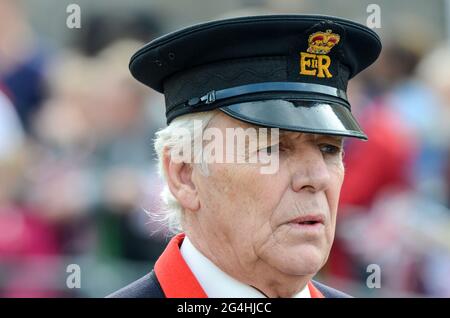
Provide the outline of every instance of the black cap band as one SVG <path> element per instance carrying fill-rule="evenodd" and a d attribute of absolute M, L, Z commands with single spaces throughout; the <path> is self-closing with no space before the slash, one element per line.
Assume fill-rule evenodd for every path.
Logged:
<path fill-rule="evenodd" d="M 346 92 L 337 88 L 324 85 L 307 83 L 291 82 L 265 82 L 263 83 L 257 83 L 238 86 L 216 91 L 213 90 L 200 97 L 195 97 L 190 99 L 184 103 L 175 106 L 169 109 L 166 114 L 169 118 L 172 112 L 175 111 L 179 112 L 183 108 L 191 108 L 191 109 L 206 105 L 212 104 L 218 101 L 251 94 L 271 92 L 290 92 L 306 94 L 319 94 L 333 97 L 341 99 L 348 105 L 348 101 Z"/>
<path fill-rule="evenodd" d="M 340 98 L 348 103 L 346 92 L 337 88 L 318 84 L 303 83 L 295 82 L 266 82 L 262 83 L 258 83 L 238 86 L 217 91 L 214 90 L 209 92 L 203 96 L 190 99 L 187 103 L 189 106 L 194 107 L 204 104 L 210 104 L 216 101 L 249 94 L 265 92 L 288 92 L 311 93 L 321 94 Z"/>

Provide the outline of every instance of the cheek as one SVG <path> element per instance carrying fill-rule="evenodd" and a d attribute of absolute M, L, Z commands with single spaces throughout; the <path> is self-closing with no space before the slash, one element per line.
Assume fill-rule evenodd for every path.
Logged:
<path fill-rule="evenodd" d="M 236 237 L 242 245 L 242 239 L 244 236 L 246 241 L 250 241 L 257 240 L 258 232 L 262 230 L 266 231 L 270 224 L 272 214 L 278 204 L 283 193 L 284 189 L 276 176 L 260 174 L 259 168 L 251 165 L 238 165 L 216 164 L 210 168 L 210 176 L 205 179 L 205 183 L 202 187 L 201 196 L 204 209 L 209 214 L 212 210 L 214 221 L 220 223 L 226 231 L 231 232 L 229 237 Z M 217 224 L 217 229 L 221 228 Z"/>
<path fill-rule="evenodd" d="M 331 180 L 329 188 L 326 192 L 327 199 L 330 211 L 331 222 L 332 228 L 332 232 L 333 236 L 336 224 L 337 214 L 339 201 L 340 193 L 344 179 L 344 168 L 342 164 L 338 164 L 335 166 L 330 170 Z"/>

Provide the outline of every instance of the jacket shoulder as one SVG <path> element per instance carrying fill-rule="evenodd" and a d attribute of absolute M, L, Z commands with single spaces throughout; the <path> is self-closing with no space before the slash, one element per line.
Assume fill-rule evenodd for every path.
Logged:
<path fill-rule="evenodd" d="M 166 298 L 159 283 L 154 272 L 154 270 L 134 282 L 111 294 L 105 297 L 108 298 Z"/>
<path fill-rule="evenodd" d="M 312 281 L 313 285 L 322 293 L 325 298 L 352 298 L 352 296 L 328 286 L 323 284 L 316 281 Z"/>

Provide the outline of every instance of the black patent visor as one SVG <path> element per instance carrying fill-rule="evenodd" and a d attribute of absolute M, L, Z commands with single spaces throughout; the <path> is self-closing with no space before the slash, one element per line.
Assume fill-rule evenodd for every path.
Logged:
<path fill-rule="evenodd" d="M 332 135 L 353 137 L 366 140 L 368 139 L 351 113 L 349 109 L 341 104 L 325 101 L 290 100 L 274 99 L 237 103 L 218 108 L 230 116 L 237 119 L 253 124 L 266 127 L 272 127 L 286 130 L 310 133 Z"/>

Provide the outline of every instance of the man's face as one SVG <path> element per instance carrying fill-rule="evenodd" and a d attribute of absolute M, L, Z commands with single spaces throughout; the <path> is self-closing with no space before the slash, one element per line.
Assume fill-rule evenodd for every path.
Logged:
<path fill-rule="evenodd" d="M 344 176 L 344 169 L 342 161 L 342 138 L 330 136 L 291 132 L 280 133 L 278 148 L 279 168 L 274 174 L 262 174 L 258 163 L 208 163 L 209 173 L 206 177 L 196 165 L 193 171 L 193 181 L 197 187 L 200 201 L 200 210 L 196 212 L 200 228 L 196 229 L 209 238 L 209 247 L 216 259 L 236 257 L 243 271 L 250 271 L 261 263 L 288 275 L 312 275 L 318 272 L 327 260 L 334 236 L 339 195 Z M 225 128 L 251 127 L 220 112 L 212 121 L 209 127 L 217 127 L 225 134 Z M 258 152 L 247 154 L 252 157 L 267 150 L 260 148 Z M 277 146 L 271 140 L 268 145 Z"/>

